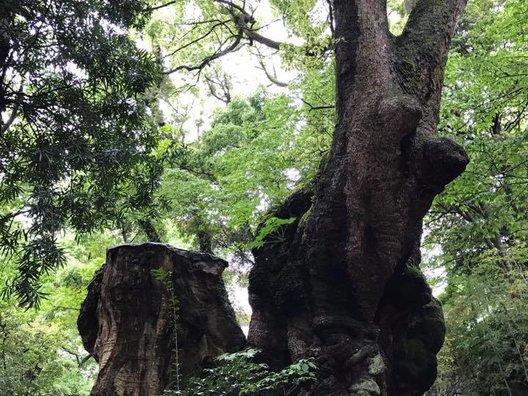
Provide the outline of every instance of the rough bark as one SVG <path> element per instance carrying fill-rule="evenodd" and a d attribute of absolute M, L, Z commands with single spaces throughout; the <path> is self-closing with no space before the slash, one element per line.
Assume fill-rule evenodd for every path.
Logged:
<path fill-rule="evenodd" d="M 254 310 L 249 333 L 249 343 L 263 350 L 264 357 L 276 368 L 303 357 L 316 356 L 321 368 L 319 381 L 307 393 L 313 395 L 421 395 L 430 387 L 436 376 L 436 355 L 443 342 L 444 330 L 441 306 L 433 299 L 419 267 L 422 220 L 436 195 L 464 170 L 468 160 L 464 150 L 450 139 L 436 137 L 444 70 L 450 41 L 457 19 L 466 4 L 463 0 L 420 0 L 414 7 L 403 34 L 395 39 L 388 30 L 385 1 L 380 0 L 335 0 L 337 108 L 338 118 L 331 151 L 312 191 L 300 191 L 273 214 L 281 218 L 297 217 L 297 222 L 280 229 L 281 241 L 274 235 L 263 248 L 255 251 L 256 263 L 250 276 L 250 302 Z"/>
<path fill-rule="evenodd" d="M 96 274 L 90 286 L 78 320 L 78 326 L 85 348 L 99 363 L 100 371 L 91 396 L 134 396 L 157 395 L 178 381 L 182 384 L 190 377 L 196 375 L 218 355 L 225 352 L 233 352 L 245 347 L 245 337 L 236 322 L 234 312 L 228 301 L 221 275 L 227 264 L 222 260 L 207 254 L 189 252 L 161 244 L 149 243 L 138 245 L 121 245 L 108 250 L 106 263 Z"/>

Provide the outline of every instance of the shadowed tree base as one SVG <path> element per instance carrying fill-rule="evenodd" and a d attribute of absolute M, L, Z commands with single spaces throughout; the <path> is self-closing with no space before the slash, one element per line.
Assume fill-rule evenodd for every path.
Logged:
<path fill-rule="evenodd" d="M 339 268 L 328 268 L 327 274 L 320 274 L 314 282 L 332 282 L 334 298 L 342 301 L 330 301 L 318 293 L 320 285 L 311 283 L 309 271 L 300 259 L 299 242 L 305 217 L 311 205 L 312 193 L 306 189 L 296 193 L 280 208 L 272 214 L 279 218 L 297 218 L 294 223 L 283 227 L 267 237 L 263 247 L 254 251 L 256 261 L 249 278 L 250 301 L 253 311 L 248 340 L 248 344 L 263 350 L 263 359 L 277 370 L 300 358 L 315 357 L 320 368 L 318 382 L 301 393 L 307 395 L 396 395 L 401 396 L 422 395 L 436 379 L 436 355 L 443 342 L 445 330 L 441 306 L 434 298 L 416 262 L 410 258 L 398 266 L 386 286 L 374 320 L 370 322 L 362 319 L 347 277 Z M 349 301 L 348 310 L 326 316 L 315 314 L 315 305 L 327 303 L 330 313 L 335 303 Z"/>

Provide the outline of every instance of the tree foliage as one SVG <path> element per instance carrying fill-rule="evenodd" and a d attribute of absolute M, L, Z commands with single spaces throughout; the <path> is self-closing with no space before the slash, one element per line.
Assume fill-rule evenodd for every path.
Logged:
<path fill-rule="evenodd" d="M 328 141 L 324 134 L 319 134 L 320 143 L 318 153 L 313 132 L 304 128 L 303 114 L 286 95 L 268 96 L 257 94 L 246 99 L 236 98 L 224 109 L 216 112 L 210 129 L 195 142 L 188 144 L 177 143 L 173 165 L 166 168 L 158 198 L 169 203 L 168 215 L 180 225 L 180 230 L 197 239 L 197 247 L 205 251 L 229 248 L 241 243 L 249 243 L 256 235 L 256 225 L 269 208 L 282 202 L 297 185 L 310 182 L 317 168 L 318 160 L 328 145 Z"/>
<path fill-rule="evenodd" d="M 485 1 L 471 4 L 453 46 L 447 73 L 442 122 L 442 131 L 464 143 L 472 161 L 466 172 L 437 199 L 429 217 L 431 232 L 428 237 L 430 245 L 442 250 L 433 263 L 446 272 L 447 287 L 442 295 L 448 326 L 448 337 L 442 357 L 441 376 L 434 394 L 449 395 L 456 393 L 467 395 L 496 394 L 525 394 L 528 390 L 526 339 L 528 319 L 525 308 L 527 301 L 527 256 L 526 221 L 528 181 L 526 156 L 528 152 L 527 62 L 528 40 L 524 19 L 528 12 L 527 3 L 520 1 Z"/>
<path fill-rule="evenodd" d="M 95 234 L 75 242 L 73 233 L 69 233 L 60 239 L 68 253 L 68 265 L 52 274 L 44 276 L 41 281 L 43 291 L 47 293 L 50 298 L 43 300 L 38 310 L 18 308 L 14 297 L 0 301 L 0 388 L 3 394 L 15 395 L 58 396 L 76 396 L 89 394 L 97 369 L 96 363 L 83 349 L 76 327 L 79 306 L 84 297 L 84 291 L 94 272 L 104 262 L 105 250 L 105 243 L 114 243 L 119 240 L 109 233 Z M 0 282 L 6 282 L 15 268 L 15 263 L 4 263 L 0 275 Z"/>
<path fill-rule="evenodd" d="M 103 247 L 111 241 L 150 239 L 149 228 L 160 240 L 167 241 L 172 230 L 191 239 L 194 247 L 213 253 L 245 252 L 277 228 L 273 217 L 260 229 L 256 228 L 267 210 L 285 199 L 293 190 L 312 181 L 328 148 L 335 121 L 334 98 L 334 64 L 328 57 L 333 46 L 330 1 L 270 1 L 272 18 L 282 18 L 290 40 L 280 42 L 269 36 L 268 21 L 259 15 L 259 2 L 203 1 L 154 2 L 134 1 L 3 1 L 0 25 L 0 246 L 3 256 L 1 283 L 24 305 L 42 305 L 39 312 L 17 310 L 11 296 L 0 306 L 0 388 L 13 394 L 72 395 L 86 393 L 85 366 L 79 365 L 79 341 L 74 339 L 74 310 L 95 266 L 102 263 Z M 439 382 L 431 393 L 441 395 L 523 394 L 528 388 L 527 252 L 528 130 L 528 35 L 525 25 L 528 3 L 522 0 L 487 0 L 471 3 L 453 43 L 444 90 L 441 132 L 463 144 L 472 159 L 467 171 L 436 200 L 428 219 L 428 245 L 439 252 L 429 264 L 444 271 L 446 288 L 442 295 L 448 328 L 446 347 L 442 351 Z M 232 97 L 225 82 L 225 108 L 215 111 L 210 124 L 193 142 L 184 126 L 185 117 L 165 117 L 157 99 L 162 96 L 172 107 L 182 95 L 178 82 L 196 84 L 196 78 L 221 68 L 216 61 L 229 52 L 246 55 L 243 47 L 279 50 L 285 66 L 298 72 L 287 93 L 276 96 L 263 91 L 244 97 Z M 240 370 L 252 379 L 274 378 L 259 371 L 261 366 L 247 366 L 247 356 L 241 355 L 195 384 L 203 388 Z M 393 32 L 401 30 L 413 1 L 388 1 Z M 151 41 L 155 57 L 137 47 L 130 35 Z M 60 234 L 65 228 L 80 234 L 77 245 Z M 87 237 L 101 226 L 113 231 Z M 44 293 L 52 293 L 53 300 L 41 302 Z M 69 261 L 69 265 L 52 276 L 52 271 Z M 230 390 L 231 382 L 218 385 Z M 92 262 L 92 266 L 82 267 L 80 262 Z"/>
<path fill-rule="evenodd" d="M 109 221 L 119 219 L 126 211 L 143 205 L 149 201 L 160 170 L 159 164 L 151 154 L 157 143 L 155 130 L 149 118 L 147 89 L 157 81 L 158 65 L 148 53 L 137 48 L 129 38 L 127 29 L 143 27 L 145 14 L 143 2 L 131 0 L 117 3 L 110 1 L 2 1 L 0 23 L 0 158 L 0 242 L 3 258 L 17 261 L 19 269 L 5 290 L 16 294 L 23 305 L 38 305 L 41 295 L 38 278 L 65 263 L 64 251 L 57 245 L 57 233 L 67 225 L 82 233 L 90 232 Z"/>
<path fill-rule="evenodd" d="M 293 394 L 299 387 L 316 379 L 317 366 L 312 360 L 304 359 L 298 361 L 278 372 L 271 371 L 265 363 L 254 363 L 258 351 L 254 349 L 248 349 L 241 352 L 219 355 L 216 367 L 204 370 L 203 376 L 199 378 L 192 378 L 184 390 L 171 390 L 164 392 L 165 396 L 191 396 L 195 395 L 214 396 L 241 396 L 258 395 L 262 396 L 280 394 L 285 396 Z"/>

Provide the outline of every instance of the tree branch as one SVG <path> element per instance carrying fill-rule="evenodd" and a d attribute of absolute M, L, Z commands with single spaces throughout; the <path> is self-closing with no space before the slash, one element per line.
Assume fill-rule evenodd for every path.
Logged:
<path fill-rule="evenodd" d="M 205 79 L 212 97 L 213 96 L 219 100 L 227 104 L 231 103 L 231 88 L 228 76 L 224 73 L 221 77 L 216 69 L 213 71 L 214 75 L 212 76 L 205 74 Z M 222 90 L 220 94 L 217 89 Z"/>
<path fill-rule="evenodd" d="M 81 367 L 93 356 L 89 355 L 90 354 L 81 357 L 81 355 L 77 353 L 74 352 L 68 348 L 64 346 L 59 347 L 65 352 L 75 357 L 78 367 Z"/>
<path fill-rule="evenodd" d="M 266 66 L 262 55 L 258 49 L 257 50 L 257 59 L 260 65 L 261 70 L 263 70 L 267 78 L 274 84 L 280 87 L 287 87 L 288 83 L 283 82 L 277 79 L 276 73 L 274 67 L 274 73 L 272 74 L 269 72 Z"/>
<path fill-rule="evenodd" d="M 282 43 L 275 41 L 261 35 L 254 30 L 248 27 L 239 20 L 238 24 L 241 28 L 250 41 L 255 41 L 268 47 L 277 50 L 279 50 L 282 44 Z"/>
<path fill-rule="evenodd" d="M 370 86 L 384 87 L 390 80 L 390 63 L 393 57 L 390 42 L 390 35 L 388 26 L 386 2 L 382 0 L 334 0 L 335 31 L 336 49 L 335 54 L 337 79 L 336 86 L 336 106 L 339 121 L 347 108 L 347 102 L 355 95 L 361 95 L 362 88 L 358 87 L 359 82 L 363 87 Z M 363 76 L 359 80 L 356 76 Z"/>
<path fill-rule="evenodd" d="M 216 23 L 210 27 L 210 28 L 207 32 L 193 40 L 189 42 L 184 44 L 176 49 L 167 54 L 162 57 L 162 59 L 175 55 L 178 52 L 189 47 L 194 44 L 195 44 L 211 35 L 217 27 L 221 26 L 225 26 L 228 21 L 229 23 L 229 19 L 224 21 L 218 20 L 213 22 L 218 22 Z"/>
<path fill-rule="evenodd" d="M 219 58 L 223 56 L 236 50 L 241 42 L 242 36 L 241 32 L 239 30 L 239 34 L 234 37 L 235 40 L 233 42 L 230 46 L 222 50 L 219 48 L 216 52 L 209 56 L 203 59 L 198 65 L 192 66 L 186 65 L 182 65 L 172 69 L 162 72 L 167 75 L 181 70 L 194 71 L 200 71 L 214 60 Z"/>
<path fill-rule="evenodd" d="M 314 106 L 305 100 L 303 99 L 301 101 L 309 107 L 309 111 L 320 110 L 324 110 L 333 109 L 336 107 L 333 105 L 324 105 Z"/>
<path fill-rule="evenodd" d="M 5 124 L 1 125 L 1 120 L 0 123 L 1 126 L 0 131 L 0 136 L 2 136 L 12 124 L 15 120 L 18 114 L 18 110 L 19 110 L 21 102 L 22 102 L 23 94 L 18 92 L 15 102 L 10 116 L 6 122 Z M 20 89 L 21 91 L 22 87 L 22 85 Z"/>
<path fill-rule="evenodd" d="M 237 32 L 232 32 L 232 38 L 235 40 L 232 45 L 225 49 L 216 51 L 214 54 L 205 58 L 198 65 L 184 65 L 165 71 L 164 74 L 170 74 L 182 70 L 193 71 L 202 70 L 205 66 L 209 65 L 212 61 L 238 49 L 239 44 L 245 39 L 249 41 L 249 45 L 253 45 L 254 42 L 264 45 L 275 50 L 280 50 L 284 43 L 266 37 L 258 32 L 259 28 L 253 28 L 256 21 L 252 14 L 247 11 L 244 7 L 227 0 L 213 0 L 219 4 L 221 10 L 225 11 L 228 15 L 230 19 L 226 21 L 215 20 L 211 21 L 204 21 L 196 22 L 201 24 L 207 22 L 219 22 L 214 25 L 204 34 L 188 43 L 184 44 L 164 57 L 170 56 L 181 50 L 186 48 L 204 39 L 215 32 L 215 29 L 220 26 L 225 26 L 228 30 L 227 22 L 230 20 L 236 26 Z M 286 86 L 286 84 L 278 80 L 263 67 L 264 72 L 270 81 L 279 86 Z M 306 56 L 317 56 L 321 55 L 321 51 L 316 51 L 312 52 L 308 49 L 305 53 Z M 323 52 L 330 50 L 330 46 L 327 48 L 322 48 Z"/>
<path fill-rule="evenodd" d="M 177 1 L 175 0 L 174 1 L 170 1 L 166 3 L 165 3 L 155 6 L 148 7 L 143 11 L 147 12 L 151 12 L 177 3 Z"/>
<path fill-rule="evenodd" d="M 326 0 L 328 7 L 329 14 L 328 15 L 328 19 L 330 30 L 333 38 L 335 35 L 335 24 L 334 13 L 333 0 Z"/>
<path fill-rule="evenodd" d="M 238 28 L 242 30 L 242 31 L 250 41 L 250 42 L 255 41 L 274 49 L 279 50 L 282 43 L 270 39 L 261 35 L 252 27 L 255 22 L 253 15 L 249 14 L 244 8 L 239 6 L 228 0 L 215 0 L 216 2 L 224 5 L 223 8 L 228 12 Z"/>
<path fill-rule="evenodd" d="M 411 41 L 419 39 L 420 42 L 427 44 L 427 41 L 432 39 L 434 44 L 442 44 L 448 36 L 452 36 L 457 21 L 466 6 L 467 0 L 445 0 L 441 1 L 433 0 L 419 0 L 413 7 L 407 23 L 402 34 L 405 39 Z M 424 46 L 430 49 L 430 45 Z"/>
<path fill-rule="evenodd" d="M 414 79 L 415 87 L 408 87 L 418 93 L 422 101 L 428 100 L 428 96 L 435 87 L 443 86 L 443 71 L 447 58 L 451 39 L 459 17 L 464 10 L 467 0 L 446 0 L 442 1 L 432 0 L 419 0 L 414 6 L 401 36 L 396 39 L 397 47 L 406 77 Z M 416 84 L 417 77 L 420 81 Z"/>

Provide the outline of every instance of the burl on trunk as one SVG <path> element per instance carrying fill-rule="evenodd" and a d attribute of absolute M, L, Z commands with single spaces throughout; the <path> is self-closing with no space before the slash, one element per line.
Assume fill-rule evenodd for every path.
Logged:
<path fill-rule="evenodd" d="M 436 354 L 443 343 L 444 327 L 441 306 L 433 297 L 419 268 L 422 221 L 435 196 L 465 169 L 468 159 L 462 147 L 450 140 L 436 136 L 444 71 L 449 45 L 457 19 L 466 4 L 464 0 L 418 0 L 401 37 L 394 37 L 388 30 L 386 2 L 382 0 L 335 0 L 333 4 L 335 13 L 337 113 L 338 117 L 332 148 L 313 186 L 295 194 L 271 215 L 281 218 L 296 218 L 295 222 L 270 235 L 262 248 L 254 251 L 256 262 L 250 276 L 249 291 L 253 314 L 247 342 L 263 350 L 265 360 L 280 368 L 293 360 L 315 356 L 320 366 L 319 381 L 304 392 L 311 395 L 385 395 L 404 396 L 421 395 L 431 386 L 436 376 Z"/>
<path fill-rule="evenodd" d="M 228 300 L 221 275 L 227 264 L 224 260 L 202 253 L 194 253 L 155 243 L 137 245 L 127 244 L 114 247 L 108 250 L 106 263 L 97 273 L 89 287 L 88 295 L 81 308 L 78 326 L 85 348 L 93 355 L 100 365 L 100 371 L 91 396 L 136 396 L 159 395 L 167 387 L 196 375 L 220 353 L 238 351 L 245 346 L 245 337 L 236 322 L 234 312 Z"/>

